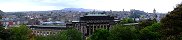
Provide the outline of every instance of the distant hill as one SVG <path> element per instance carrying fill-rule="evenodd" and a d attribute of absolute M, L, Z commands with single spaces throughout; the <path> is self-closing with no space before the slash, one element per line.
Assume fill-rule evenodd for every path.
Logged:
<path fill-rule="evenodd" d="M 27 13 L 43 13 L 56 12 L 65 12 L 72 11 L 75 12 L 73 11 L 77 12 L 79 11 L 80 12 L 86 12 L 95 11 L 93 10 L 98 11 L 103 11 L 101 10 L 90 9 L 78 8 L 63 8 L 65 9 L 58 10 L 54 10 L 42 11 L 22 11 L 20 12 Z M 15 13 L 13 12 L 5 12 L 8 13 Z"/>
<path fill-rule="evenodd" d="M 2 16 L 4 12 L 0 10 L 0 16 Z"/>
<path fill-rule="evenodd" d="M 78 8 L 65 8 L 61 10 L 64 11 L 76 11 L 85 12 L 94 11 L 94 10 L 95 9 L 90 9 Z M 95 10 L 95 11 L 99 11 L 100 10 Z"/>

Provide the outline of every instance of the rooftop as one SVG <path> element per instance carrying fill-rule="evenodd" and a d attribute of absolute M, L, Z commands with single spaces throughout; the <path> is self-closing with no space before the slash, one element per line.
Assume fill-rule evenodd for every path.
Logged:
<path fill-rule="evenodd" d="M 105 14 L 86 14 L 88 15 L 84 15 L 87 16 L 108 16 Z"/>
<path fill-rule="evenodd" d="M 123 24 L 126 25 L 138 25 L 140 23 L 126 23 L 128 24 Z"/>
<path fill-rule="evenodd" d="M 41 27 L 60 27 L 65 28 L 67 26 L 58 26 L 54 25 L 56 26 L 50 25 L 26 25 L 30 27 L 32 26 Z"/>

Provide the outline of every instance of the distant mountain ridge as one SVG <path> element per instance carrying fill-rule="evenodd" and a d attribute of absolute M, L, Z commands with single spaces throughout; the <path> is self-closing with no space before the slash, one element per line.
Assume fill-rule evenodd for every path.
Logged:
<path fill-rule="evenodd" d="M 58 10 L 54 10 L 41 11 L 18 11 L 21 12 L 51 12 L 49 11 L 55 12 L 56 11 L 56 12 L 69 11 L 77 11 L 82 12 L 86 12 L 95 11 L 93 10 L 97 11 L 101 11 L 103 10 L 91 9 L 79 8 L 66 8 Z M 6 13 L 8 13 L 7 11 Z M 10 11 L 10 13 L 11 13 L 11 12 Z"/>
<path fill-rule="evenodd" d="M 61 10 L 64 11 L 76 11 L 85 12 L 94 11 L 94 9 L 90 9 L 78 8 L 65 8 Z"/>

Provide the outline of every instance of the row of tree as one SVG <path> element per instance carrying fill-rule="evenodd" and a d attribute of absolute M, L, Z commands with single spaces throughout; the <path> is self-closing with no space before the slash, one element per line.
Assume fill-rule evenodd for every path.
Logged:
<path fill-rule="evenodd" d="M 102 29 L 100 29 L 95 31 L 94 34 L 89 37 L 89 40 L 160 40 L 161 35 L 158 31 L 160 28 L 160 23 L 155 23 L 142 29 L 139 29 L 134 26 L 127 26 L 119 25 L 113 26 L 115 27 L 110 30 Z"/>
<path fill-rule="evenodd" d="M 24 26 L 26 25 L 22 25 L 18 27 L 14 27 L 10 29 L 5 29 L 2 27 L 0 27 L 0 39 L 3 40 L 28 40 L 32 37 L 31 34 L 32 36 L 31 31 L 28 27 Z"/>
<path fill-rule="evenodd" d="M 83 40 L 83 36 L 81 32 L 73 28 L 70 28 L 66 30 L 62 31 L 61 31 L 58 33 L 54 35 L 44 36 L 36 36 L 33 34 L 32 33 L 32 32 L 29 28 L 24 25 L 22 25 L 18 27 L 14 27 L 9 29 L 5 29 L 1 27 L 0 28 L 0 40 Z"/>
<path fill-rule="evenodd" d="M 81 32 L 73 28 L 72 28 L 65 30 L 58 33 L 54 35 L 44 36 L 38 36 L 34 38 L 37 40 L 83 40 L 83 36 Z"/>

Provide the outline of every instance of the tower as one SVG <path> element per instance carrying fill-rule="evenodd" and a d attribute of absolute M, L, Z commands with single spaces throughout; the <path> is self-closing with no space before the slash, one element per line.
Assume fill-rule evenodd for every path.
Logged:
<path fill-rule="evenodd" d="M 156 11 L 155 8 L 154 8 L 153 12 L 155 15 Z"/>
<path fill-rule="evenodd" d="M 157 16 L 155 8 L 154 8 L 153 12 L 154 16 L 154 20 L 157 20 Z"/>
<path fill-rule="evenodd" d="M 125 11 L 124 8 L 123 11 Z"/>

